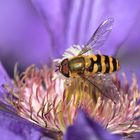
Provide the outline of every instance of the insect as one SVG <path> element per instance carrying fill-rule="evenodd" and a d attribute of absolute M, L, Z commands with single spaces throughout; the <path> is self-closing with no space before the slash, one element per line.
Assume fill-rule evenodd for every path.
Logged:
<path fill-rule="evenodd" d="M 111 76 L 106 75 L 106 74 L 114 72 L 120 69 L 120 65 L 118 60 L 111 56 L 96 54 L 86 54 L 89 52 L 96 50 L 102 46 L 107 38 L 112 29 L 112 26 L 114 22 L 114 19 L 112 18 L 108 18 L 100 24 L 100 25 L 93 34 L 89 40 L 80 51 L 76 56 L 73 56 L 69 58 L 65 58 L 59 65 L 58 68 L 59 72 L 63 74 L 64 76 L 68 78 L 70 77 L 74 78 L 76 77 L 80 77 L 88 81 L 93 85 L 99 89 L 102 93 L 105 96 L 115 102 L 117 102 L 119 98 L 119 95 L 117 89 L 113 83 L 110 77 Z"/>

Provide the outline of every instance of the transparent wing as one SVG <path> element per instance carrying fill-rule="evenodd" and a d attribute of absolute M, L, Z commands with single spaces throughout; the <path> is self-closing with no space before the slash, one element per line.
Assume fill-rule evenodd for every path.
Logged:
<path fill-rule="evenodd" d="M 119 100 L 119 93 L 117 88 L 114 84 L 110 76 L 108 75 L 101 74 L 97 74 L 92 77 L 83 77 L 92 84 L 100 91 L 102 95 L 110 99 L 115 103 L 117 103 Z"/>
<path fill-rule="evenodd" d="M 113 24 L 114 22 L 114 18 L 109 18 L 107 19 L 101 23 L 99 27 L 97 29 L 93 34 L 89 40 L 84 46 L 80 53 L 78 54 L 81 55 L 89 51 L 90 50 L 94 49 L 96 50 L 100 48 L 104 43 L 112 29 Z"/>

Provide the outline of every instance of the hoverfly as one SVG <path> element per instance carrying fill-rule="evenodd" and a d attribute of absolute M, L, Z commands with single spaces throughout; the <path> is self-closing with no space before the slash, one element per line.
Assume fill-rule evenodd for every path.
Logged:
<path fill-rule="evenodd" d="M 68 52 L 70 57 L 68 58 L 66 58 L 59 63 L 58 68 L 59 72 L 63 75 L 68 78 L 73 77 L 71 78 L 80 77 L 88 81 L 94 86 L 100 90 L 103 95 L 111 100 L 116 103 L 119 99 L 119 96 L 118 91 L 116 87 L 113 83 L 112 80 L 108 74 L 107 76 L 107 73 L 111 73 L 116 71 L 120 69 L 120 66 L 119 61 L 111 56 L 96 54 L 91 53 L 93 50 L 96 50 L 101 47 L 107 38 L 112 29 L 112 26 L 114 22 L 114 19 L 112 18 L 108 18 L 100 24 L 100 25 L 93 34 L 89 40 L 83 47 L 80 51 L 78 47 L 79 46 L 73 46 L 73 49 L 78 50 L 79 50 L 78 54 L 77 55 L 73 55 L 71 51 L 69 54 L 69 48 L 63 56 L 67 56 Z M 89 52 L 90 52 L 90 54 L 88 54 Z"/>

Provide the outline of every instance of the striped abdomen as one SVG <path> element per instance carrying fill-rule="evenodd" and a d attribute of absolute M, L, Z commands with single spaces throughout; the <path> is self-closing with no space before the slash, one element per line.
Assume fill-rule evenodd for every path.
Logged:
<path fill-rule="evenodd" d="M 97 72 L 106 73 L 111 73 L 118 70 L 120 67 L 118 60 L 112 57 L 113 56 L 100 55 L 99 54 L 95 55 L 89 56 L 91 61 L 91 63 L 87 70 L 88 71 L 92 73 L 99 73 Z"/>

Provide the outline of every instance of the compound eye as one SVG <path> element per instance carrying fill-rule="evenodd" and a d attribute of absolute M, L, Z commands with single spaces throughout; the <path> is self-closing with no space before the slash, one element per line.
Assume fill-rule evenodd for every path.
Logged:
<path fill-rule="evenodd" d="M 62 64 L 62 68 L 61 71 L 64 76 L 69 77 L 69 70 L 68 63 L 68 59 L 64 59 L 66 60 L 63 60 Z"/>
<path fill-rule="evenodd" d="M 63 66 L 66 66 L 68 63 L 68 61 L 64 61 Z"/>
<path fill-rule="evenodd" d="M 68 59 L 64 59 L 61 64 L 62 66 L 66 66 L 68 63 Z"/>
<path fill-rule="evenodd" d="M 63 69 L 64 73 L 68 73 L 68 63 L 66 61 L 63 65 Z"/>
<path fill-rule="evenodd" d="M 68 67 L 64 65 L 63 70 L 64 73 L 68 73 Z"/>

